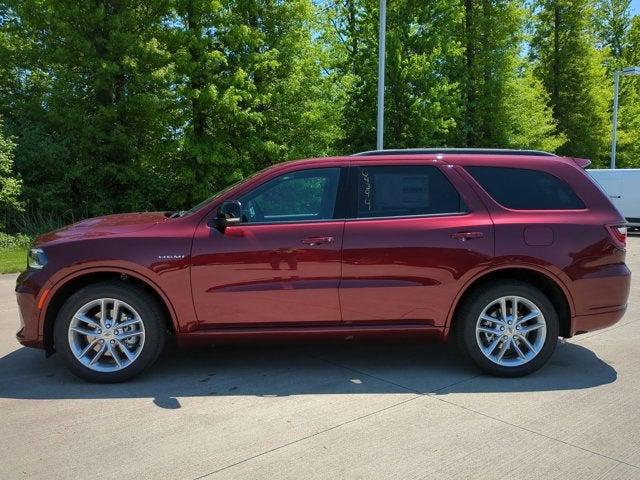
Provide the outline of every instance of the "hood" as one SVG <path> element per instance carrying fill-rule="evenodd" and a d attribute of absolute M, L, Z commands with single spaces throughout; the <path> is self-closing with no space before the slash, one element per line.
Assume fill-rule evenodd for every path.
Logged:
<path fill-rule="evenodd" d="M 74 240 L 84 238 L 95 238 L 130 233 L 143 230 L 168 219 L 163 212 L 141 212 L 139 213 L 130 213 L 109 215 L 87 219 L 39 236 L 36 240 L 35 245 L 67 240 Z"/>

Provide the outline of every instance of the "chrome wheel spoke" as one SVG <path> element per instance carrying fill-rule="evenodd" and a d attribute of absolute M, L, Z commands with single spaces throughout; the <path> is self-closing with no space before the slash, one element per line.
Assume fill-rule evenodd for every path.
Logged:
<path fill-rule="evenodd" d="M 118 340 L 117 339 L 117 343 L 120 349 L 125 355 L 129 361 L 132 361 L 134 357 L 132 353 L 131 353 L 126 345 L 122 342 Z"/>
<path fill-rule="evenodd" d="M 120 308 L 121 302 L 117 300 L 114 300 L 112 311 L 112 317 L 113 323 L 117 322 L 119 318 Z"/>
<path fill-rule="evenodd" d="M 145 333 L 144 322 L 135 309 L 122 300 L 110 298 L 101 298 L 90 301 L 80 308 L 72 317 L 68 330 L 68 340 L 72 353 L 79 362 L 89 369 L 100 372 L 114 372 L 127 367 L 137 360 L 143 350 L 145 342 Z M 123 322 L 118 323 L 121 318 Z"/>
<path fill-rule="evenodd" d="M 104 329 L 106 323 L 107 317 L 108 308 L 107 299 L 101 299 L 100 306 L 100 321 Z"/>
<path fill-rule="evenodd" d="M 533 346 L 525 336 L 521 335 L 517 335 L 516 338 L 517 338 L 524 343 L 531 352 L 535 352 L 535 350 Z"/>
<path fill-rule="evenodd" d="M 129 319 L 117 325 L 119 329 L 135 325 L 141 323 L 141 319 L 137 318 L 132 318 L 134 319 Z"/>
<path fill-rule="evenodd" d="M 490 322 L 501 325 L 506 325 L 506 322 L 502 319 L 490 316 L 483 314 L 480 318 L 485 321 Z"/>
<path fill-rule="evenodd" d="M 533 331 L 538 330 L 542 328 L 546 328 L 544 324 L 539 323 L 530 326 L 522 327 L 519 331 L 524 335 L 525 335 Z"/>
<path fill-rule="evenodd" d="M 111 356 L 116 364 L 120 367 L 122 366 L 122 362 L 118 355 L 114 346 L 110 344 L 108 344 L 108 352 Z"/>
<path fill-rule="evenodd" d="M 525 359 L 527 358 L 520 348 L 516 340 L 515 339 L 512 341 L 512 345 L 514 349 L 520 358 Z"/>
<path fill-rule="evenodd" d="M 91 360 L 90 359 L 89 365 L 93 365 L 94 364 L 101 358 L 104 353 L 106 348 L 104 344 L 103 344 L 96 353 Z"/>
<path fill-rule="evenodd" d="M 506 297 L 502 297 L 500 300 L 500 308 L 502 320 L 505 322 L 507 321 L 507 312 Z"/>
<path fill-rule="evenodd" d="M 83 357 L 92 349 L 98 344 L 98 340 L 96 339 L 95 339 L 89 343 L 82 351 L 79 355 L 81 357 Z"/>
<path fill-rule="evenodd" d="M 81 335 L 82 335 L 94 338 L 100 337 L 97 331 L 75 326 L 70 327 L 70 331 L 71 330 Z"/>
<path fill-rule="evenodd" d="M 541 315 L 539 311 L 533 311 L 528 314 L 520 318 L 516 321 L 516 325 L 520 325 L 526 322 L 534 319 Z"/>
<path fill-rule="evenodd" d="M 478 329 L 480 331 L 489 334 L 498 335 L 498 336 L 502 335 L 502 332 L 498 329 L 496 329 L 484 326 L 479 326 Z"/>
<path fill-rule="evenodd" d="M 502 345 L 496 358 L 499 361 L 503 358 L 506 352 L 510 349 L 512 341 L 511 338 L 506 339 L 508 340 L 503 341 Z"/>
<path fill-rule="evenodd" d="M 497 347 L 501 340 L 501 337 L 498 337 L 493 340 L 493 341 L 485 350 L 485 354 L 490 355 L 494 352 L 495 348 Z"/>
<path fill-rule="evenodd" d="M 76 314 L 75 318 L 84 323 L 96 329 L 101 329 L 102 327 L 100 323 L 94 319 L 87 316 L 88 315 Z"/>
<path fill-rule="evenodd" d="M 115 336 L 114 338 L 121 341 L 131 337 L 144 335 L 144 332 L 140 331 L 131 331 L 127 332 L 124 332 L 120 334 Z"/>

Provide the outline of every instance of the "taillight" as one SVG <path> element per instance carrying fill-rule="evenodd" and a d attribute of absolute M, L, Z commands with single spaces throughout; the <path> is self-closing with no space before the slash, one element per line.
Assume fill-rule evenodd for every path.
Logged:
<path fill-rule="evenodd" d="M 624 248 L 626 247 L 627 229 L 626 225 L 616 224 L 618 225 L 605 225 L 615 243 Z"/>

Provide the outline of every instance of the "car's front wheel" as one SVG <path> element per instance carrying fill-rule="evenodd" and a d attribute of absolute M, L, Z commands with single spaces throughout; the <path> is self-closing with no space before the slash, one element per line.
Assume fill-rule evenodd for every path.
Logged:
<path fill-rule="evenodd" d="M 471 294 L 463 303 L 457 316 L 456 333 L 458 343 L 473 361 L 484 371 L 493 375 L 509 377 L 521 376 L 533 372 L 546 363 L 551 356 L 556 346 L 559 329 L 558 315 L 552 303 L 540 290 L 524 282 L 505 280 L 483 287 Z"/>
<path fill-rule="evenodd" d="M 152 296 L 142 288 L 121 282 L 101 282 L 83 288 L 72 295 L 64 304 L 60 310 L 54 328 L 54 336 L 55 348 L 71 371 L 78 376 L 91 382 L 110 383 L 125 381 L 138 374 L 155 362 L 164 345 L 166 330 L 162 310 Z"/>

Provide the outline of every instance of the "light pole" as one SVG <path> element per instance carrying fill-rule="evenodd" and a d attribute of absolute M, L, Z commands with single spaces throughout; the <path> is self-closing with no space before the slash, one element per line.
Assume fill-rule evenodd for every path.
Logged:
<path fill-rule="evenodd" d="M 612 137 L 611 158 L 610 169 L 616 169 L 616 154 L 617 132 L 618 101 L 620 76 L 627 76 L 640 75 L 640 67 L 636 66 L 630 66 L 614 72 L 614 93 L 613 116 Z"/>
<path fill-rule="evenodd" d="M 379 13 L 379 39 L 378 72 L 377 117 L 377 132 L 376 149 L 381 150 L 383 149 L 384 119 L 384 99 L 385 77 L 385 41 L 386 19 L 386 0 L 380 0 Z"/>

